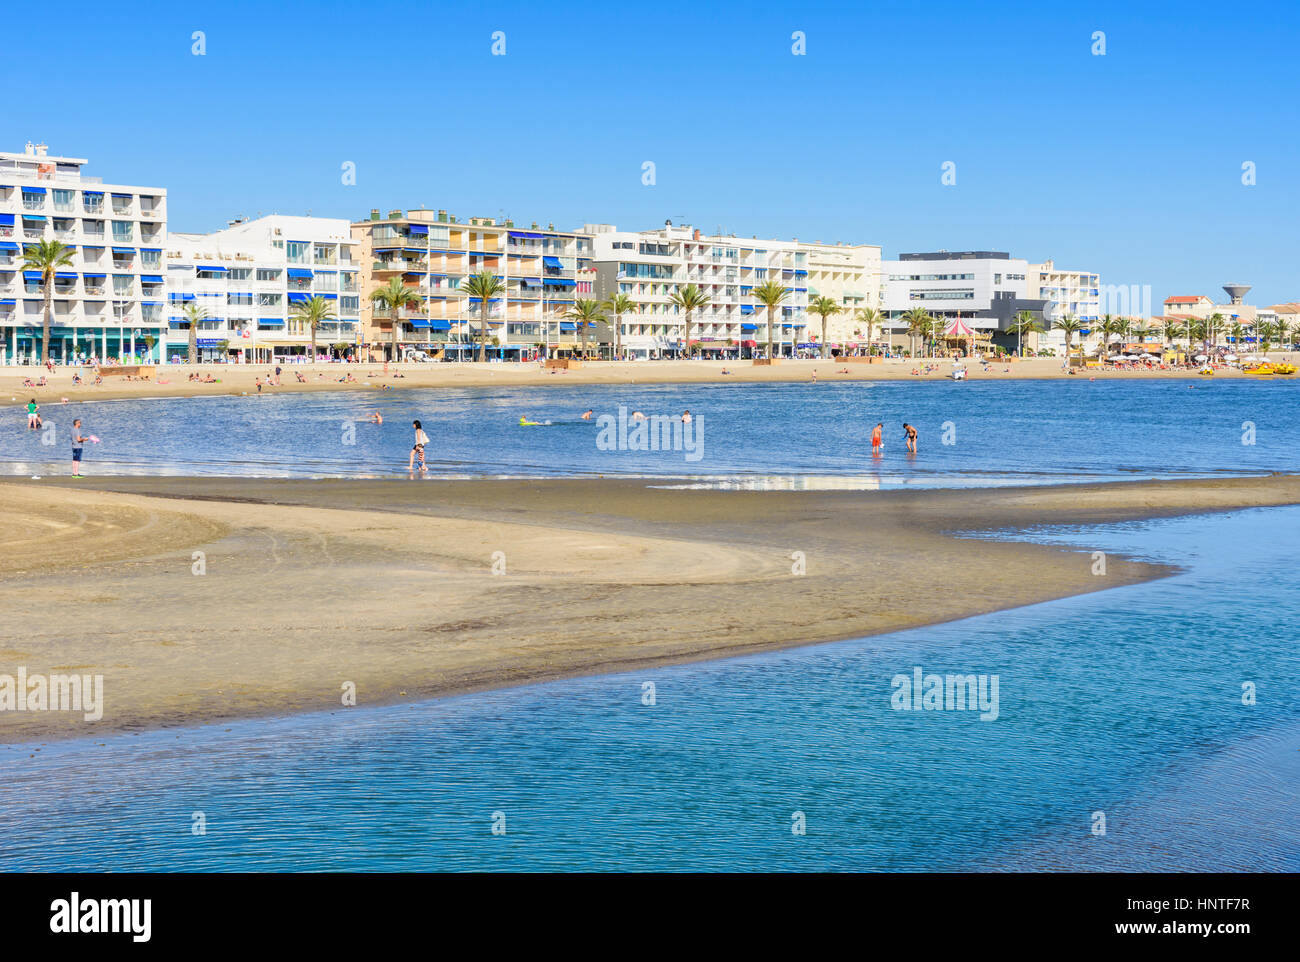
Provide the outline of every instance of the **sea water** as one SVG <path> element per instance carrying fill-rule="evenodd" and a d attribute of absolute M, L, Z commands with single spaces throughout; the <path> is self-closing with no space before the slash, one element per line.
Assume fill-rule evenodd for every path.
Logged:
<path fill-rule="evenodd" d="M 1272 508 L 1026 535 L 1094 551 L 1127 552 L 1186 566 L 1174 577 L 927 628 L 758 656 L 569 680 L 398 706 L 344 708 L 319 714 L 0 748 L 0 870 L 990 870 L 1048 869 L 1300 871 L 1300 821 L 1295 817 L 1300 751 L 1300 636 L 1295 599 L 1300 588 L 1300 508 Z M 895 706 L 895 680 L 915 671 L 997 676 L 1000 703 L 993 721 L 968 710 L 905 710 Z"/>
<path fill-rule="evenodd" d="M 85 473 L 313 477 L 405 477 L 413 434 L 411 420 L 420 419 L 432 440 L 425 454 L 431 477 L 633 476 L 675 478 L 722 488 L 860 488 L 1047 483 L 1074 480 L 1194 476 L 1300 470 L 1300 382 L 1191 379 L 1089 381 L 1082 377 L 1068 380 L 801 383 L 797 384 L 595 385 L 266 394 L 262 396 L 143 399 L 41 406 L 50 435 L 27 431 L 25 410 L 15 405 L 0 412 L 0 472 L 47 475 L 67 471 L 73 417 L 103 442 L 86 448 Z M 598 442 L 601 415 L 617 418 L 620 408 L 677 419 L 689 409 L 699 450 L 606 450 Z M 883 457 L 872 459 L 868 437 L 876 422 L 885 422 Z M 919 453 L 908 456 L 903 443 L 903 421 L 918 427 Z M 375 410 L 383 413 L 382 426 L 364 420 Z M 550 423 L 521 428 L 519 418 Z"/>

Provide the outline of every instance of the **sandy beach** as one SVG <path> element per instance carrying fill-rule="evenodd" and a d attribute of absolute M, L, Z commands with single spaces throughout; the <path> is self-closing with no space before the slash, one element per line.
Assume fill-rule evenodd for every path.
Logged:
<path fill-rule="evenodd" d="M 787 382 L 811 381 L 815 371 L 818 381 L 855 380 L 939 380 L 947 377 L 953 366 L 948 360 L 890 360 L 877 362 L 834 360 L 782 360 L 773 366 L 757 366 L 749 361 L 711 361 L 585 362 L 580 369 L 552 371 L 531 363 L 407 363 L 389 366 L 386 373 L 382 364 L 284 365 L 279 386 L 264 386 L 264 392 L 335 390 L 377 391 L 422 388 L 561 384 Z M 154 381 L 127 381 L 118 376 L 106 377 L 100 386 L 92 383 L 72 384 L 73 368 L 56 367 L 52 376 L 42 367 L 0 367 L 0 398 L 8 396 L 10 403 L 25 403 L 34 396 L 39 404 L 55 403 L 64 398 L 78 400 L 244 394 L 257 392 L 256 379 L 264 381 L 273 373 L 273 365 L 225 365 L 161 366 Z M 1197 377 L 1195 370 L 1088 370 L 1066 375 L 1059 358 L 1035 358 L 990 364 L 987 369 L 968 362 L 968 380 L 1094 377 L 1101 379 Z M 23 388 L 24 379 L 38 380 L 43 373 L 50 379 L 46 387 Z M 1251 377 L 1236 370 L 1218 370 L 1216 378 Z M 187 377 L 193 373 L 217 379 L 217 383 L 192 382 Z M 304 374 L 307 383 L 298 383 L 294 371 Z M 928 373 L 912 373 L 923 371 L 927 364 L 934 368 Z M 342 380 L 350 373 L 356 383 Z"/>
<path fill-rule="evenodd" d="M 965 490 L 742 492 L 655 489 L 624 480 L 481 481 L 441 483 L 145 478 L 0 483 L 0 609 L 6 613 L 0 672 L 103 674 L 104 719 L 91 724 L 71 712 L 0 713 L 0 741 L 28 741 L 313 710 L 341 709 L 341 688 L 353 682 L 359 705 L 411 700 L 571 675 L 630 670 L 888 632 L 1162 577 L 1170 568 L 1111 556 L 1099 577 L 1089 551 L 964 536 L 1038 524 L 1096 524 L 1156 516 L 1300 503 L 1300 476 Z M 794 574 L 798 551 L 807 573 Z"/>

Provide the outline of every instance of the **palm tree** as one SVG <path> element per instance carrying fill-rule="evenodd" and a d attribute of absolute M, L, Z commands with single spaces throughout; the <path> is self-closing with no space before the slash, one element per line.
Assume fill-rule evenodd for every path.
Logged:
<path fill-rule="evenodd" d="M 1266 321 L 1257 325 L 1257 335 L 1259 339 L 1261 353 L 1267 354 L 1267 345 L 1278 335 L 1277 326 L 1275 323 Z"/>
<path fill-rule="evenodd" d="M 601 305 L 601 309 L 615 316 L 616 321 L 615 334 L 615 356 L 621 358 L 622 315 L 629 313 L 635 313 L 636 308 L 635 304 L 628 295 L 621 293 L 609 295 Z"/>
<path fill-rule="evenodd" d="M 868 352 L 870 353 L 871 344 L 873 337 L 873 330 L 876 326 L 881 324 L 883 319 L 880 311 L 874 308 L 866 307 L 868 308 L 860 308 L 855 312 L 855 316 L 858 322 L 865 325 L 867 334 Z"/>
<path fill-rule="evenodd" d="M 295 306 L 293 313 L 294 318 L 309 327 L 311 335 L 311 361 L 315 363 L 317 356 L 317 332 L 321 323 L 336 319 L 330 301 L 319 295 L 315 295 L 306 301 L 300 302 Z"/>
<path fill-rule="evenodd" d="M 1273 322 L 1274 327 L 1279 343 L 1290 343 L 1290 338 L 1292 331 L 1291 322 L 1280 316 Z"/>
<path fill-rule="evenodd" d="M 1109 355 L 1109 344 L 1111 336 L 1118 334 L 1122 335 L 1127 326 L 1122 319 L 1113 317 L 1107 313 L 1103 318 L 1099 328 L 1102 334 L 1101 343 L 1104 355 Z"/>
<path fill-rule="evenodd" d="M 691 319 L 694 311 L 704 309 L 712 299 L 694 284 L 687 284 L 673 292 L 670 298 L 671 302 L 685 314 L 685 352 L 689 359 L 691 352 Z"/>
<path fill-rule="evenodd" d="M 197 333 L 201 321 L 207 318 L 206 311 L 198 305 L 193 303 L 185 308 L 184 315 L 189 327 L 188 336 L 188 363 L 193 364 L 197 363 Z"/>
<path fill-rule="evenodd" d="M 1218 313 L 1214 313 L 1205 320 L 1204 328 L 1207 347 L 1211 346 L 1211 341 L 1213 346 L 1217 346 L 1217 337 L 1219 332 L 1225 327 L 1226 320 L 1222 314 Z"/>
<path fill-rule="evenodd" d="M 1246 330 L 1242 323 L 1236 322 L 1229 328 L 1228 333 L 1233 339 L 1236 351 L 1241 351 L 1245 336 Z"/>
<path fill-rule="evenodd" d="M 404 307 L 421 304 L 421 299 L 416 290 L 403 284 L 399 277 L 390 279 L 387 285 L 376 289 L 369 295 L 371 300 L 388 311 L 391 318 L 391 347 L 393 360 L 398 361 L 398 328 L 399 324 L 398 313 Z"/>
<path fill-rule="evenodd" d="M 488 316 L 492 299 L 500 296 L 505 290 L 505 284 L 502 278 L 490 271 L 483 271 L 469 277 L 461 289 L 470 298 L 471 304 L 476 298 L 479 302 L 480 327 L 478 355 L 477 359 L 480 363 L 485 361 L 488 329 Z"/>
<path fill-rule="evenodd" d="M 756 286 L 752 292 L 752 296 L 766 307 L 767 320 L 767 356 L 769 360 L 773 359 L 773 326 L 775 313 L 791 291 L 778 281 L 772 280 L 766 280 L 763 284 Z"/>
<path fill-rule="evenodd" d="M 1054 322 L 1053 327 L 1063 332 L 1065 336 L 1066 346 L 1066 352 L 1067 360 L 1070 353 L 1071 342 L 1074 334 L 1082 329 L 1082 324 L 1076 316 L 1072 315 L 1067 315 L 1062 318 Z M 1082 339 L 1080 343 L 1082 353 Z"/>
<path fill-rule="evenodd" d="M 911 340 L 911 355 L 916 356 L 915 342 L 916 336 L 922 336 L 929 329 L 932 319 L 924 308 L 917 307 L 910 310 L 903 315 L 902 320 L 907 326 L 907 334 Z"/>
<path fill-rule="evenodd" d="M 1162 336 L 1165 342 L 1172 348 L 1175 338 L 1183 336 L 1183 328 L 1177 318 L 1169 317 L 1162 318 Z"/>
<path fill-rule="evenodd" d="M 40 241 L 25 246 L 23 265 L 25 270 L 40 272 L 44 301 L 44 313 L 41 360 L 42 365 L 49 362 L 49 343 L 53 318 L 53 286 L 56 273 L 59 267 L 71 266 L 71 259 L 74 249 L 65 245 L 58 241 Z"/>
<path fill-rule="evenodd" d="M 596 322 L 604 318 L 600 303 L 593 299 L 577 299 L 575 304 L 564 312 L 566 316 L 573 317 L 579 329 L 581 341 L 581 352 L 585 358 L 587 351 L 587 334 L 590 327 L 594 327 Z"/>
<path fill-rule="evenodd" d="M 844 309 L 831 298 L 824 296 L 818 296 L 809 303 L 808 308 L 809 312 L 821 315 L 821 356 L 824 360 L 829 358 L 829 344 L 827 340 L 827 317 L 840 312 Z"/>
<path fill-rule="evenodd" d="M 1018 353 L 1023 356 L 1022 340 L 1028 335 L 1042 332 L 1042 326 L 1031 311 L 1021 311 L 1015 317 L 1010 330 L 1017 335 L 1018 343 Z"/>

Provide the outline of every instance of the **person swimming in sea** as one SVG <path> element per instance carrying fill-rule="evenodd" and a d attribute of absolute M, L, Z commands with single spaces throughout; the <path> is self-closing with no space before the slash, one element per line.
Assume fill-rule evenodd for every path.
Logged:
<path fill-rule="evenodd" d="M 579 417 L 584 420 L 591 420 L 594 413 L 594 409 L 589 409 Z"/>

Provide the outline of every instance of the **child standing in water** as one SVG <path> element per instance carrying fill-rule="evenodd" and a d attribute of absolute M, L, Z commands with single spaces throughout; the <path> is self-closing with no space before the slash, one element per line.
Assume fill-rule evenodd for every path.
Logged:
<path fill-rule="evenodd" d="M 883 423 L 878 423 L 872 432 L 871 439 L 872 453 L 877 456 L 881 453 L 883 445 Z"/>
<path fill-rule="evenodd" d="M 429 442 L 428 436 L 424 431 L 420 420 L 413 420 L 414 434 L 414 443 L 409 456 L 408 471 L 414 474 L 417 456 L 423 473 L 426 469 L 424 463 L 424 448 Z"/>

